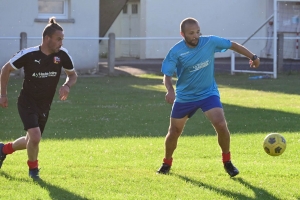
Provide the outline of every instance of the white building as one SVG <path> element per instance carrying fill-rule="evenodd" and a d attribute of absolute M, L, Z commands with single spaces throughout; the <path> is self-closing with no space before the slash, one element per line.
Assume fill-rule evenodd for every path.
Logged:
<path fill-rule="evenodd" d="M 20 32 L 27 32 L 27 47 L 39 45 L 42 39 L 42 31 L 46 24 L 49 17 L 55 16 L 64 29 L 65 34 L 64 47 L 68 49 L 75 63 L 76 69 L 89 69 L 98 67 L 99 55 L 107 56 L 107 40 L 102 40 L 100 44 L 101 36 L 107 38 L 109 33 L 113 32 L 116 36 L 116 57 L 133 57 L 142 59 L 163 58 L 172 46 L 181 39 L 179 32 L 179 24 L 185 17 L 194 17 L 199 21 L 202 34 L 207 35 L 217 35 L 242 43 L 273 15 L 273 0 L 230 0 L 225 1 L 217 0 L 189 0 L 185 1 L 175 0 L 84 0 L 0 0 L 0 66 L 4 65 L 14 53 L 20 50 Z M 299 25 L 300 6 L 297 2 L 289 3 L 282 2 L 280 7 L 280 22 L 279 27 L 292 36 L 296 36 L 296 30 Z M 272 27 L 267 23 L 245 45 L 249 49 L 262 57 L 272 54 L 272 40 L 254 38 L 272 36 Z M 293 58 L 296 53 L 295 40 L 289 40 L 286 44 L 285 58 Z M 216 57 L 230 57 L 230 50 L 225 53 L 216 54 Z M 114 17 L 118 16 L 108 31 L 104 34 L 113 21 Z M 45 3 L 51 6 L 45 7 Z M 122 7 L 121 13 L 117 15 Z"/>
<path fill-rule="evenodd" d="M 134 57 L 143 59 L 148 58 L 164 58 L 169 49 L 181 38 L 179 31 L 179 25 L 182 20 L 187 17 L 194 17 L 199 21 L 201 32 L 206 35 L 217 35 L 223 37 L 242 43 L 258 29 L 262 25 L 267 22 L 254 36 L 251 40 L 244 44 L 249 49 L 262 57 L 266 57 L 272 55 L 272 40 L 265 37 L 272 37 L 272 33 L 273 27 L 269 25 L 268 19 L 273 13 L 273 0 L 232 0 L 228 1 L 212 0 L 189 0 L 185 1 L 175 0 L 129 0 L 126 7 L 121 12 L 107 33 L 105 37 L 112 32 L 116 34 L 116 57 Z M 292 27 L 289 31 L 284 30 L 292 36 L 296 36 L 296 28 L 291 26 L 291 18 L 300 14 L 295 12 L 295 6 L 299 8 L 299 3 L 295 2 L 288 2 L 281 1 L 279 6 L 280 10 L 279 17 L 280 24 L 287 27 Z M 295 51 L 295 40 L 288 40 L 284 58 L 293 58 Z M 101 54 L 105 56 L 107 52 L 107 41 L 102 41 L 100 45 Z M 131 40 L 120 40 L 125 37 L 140 37 L 149 39 Z M 227 53 L 216 54 L 216 57 L 229 57 L 230 51 L 225 52 Z M 166 37 L 176 38 L 171 40 Z M 257 39 L 263 37 L 266 39 Z M 155 38 L 163 38 L 161 39 L 153 39 Z"/>
<path fill-rule="evenodd" d="M 48 21 L 48 17 L 55 16 L 58 23 L 63 27 L 65 35 L 63 46 L 68 50 L 74 61 L 76 69 L 93 68 L 98 65 L 99 57 L 99 39 L 83 39 L 84 37 L 89 38 L 99 38 L 99 0 L 90 0 L 86 1 L 76 0 L 62 0 L 58 1 L 36 0 L 0 0 L 0 66 L 2 67 L 16 52 L 20 50 L 20 32 L 26 32 L 28 38 L 27 43 L 27 47 L 40 45 L 42 41 L 42 32 Z M 45 6 L 48 2 L 50 6 Z"/>
<path fill-rule="evenodd" d="M 126 8 L 119 15 L 115 22 L 107 33 L 114 32 L 117 37 L 173 37 L 173 40 L 168 39 L 130 40 L 116 40 L 116 57 L 125 57 L 154 58 L 163 58 L 167 52 L 181 37 L 179 33 L 179 25 L 182 20 L 187 17 L 194 17 L 199 21 L 202 34 L 216 35 L 224 37 L 248 37 L 269 17 L 270 13 L 267 14 L 268 1 L 254 0 L 232 0 L 228 1 L 208 0 L 191 0 L 187 1 L 167 0 L 129 0 Z M 249 46 L 249 48 L 257 51 L 266 45 L 259 41 L 257 41 Z M 261 36 L 266 36 L 266 30 L 261 30 L 258 35 Z M 100 44 L 104 46 L 100 50 L 105 52 L 105 44 Z M 228 56 L 227 52 L 221 56 Z"/>

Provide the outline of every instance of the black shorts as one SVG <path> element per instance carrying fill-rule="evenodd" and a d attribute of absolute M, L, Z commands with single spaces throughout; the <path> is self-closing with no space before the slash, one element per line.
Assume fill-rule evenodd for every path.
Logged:
<path fill-rule="evenodd" d="M 18 110 L 19 114 L 24 126 L 24 130 L 26 131 L 31 128 L 34 128 L 39 127 L 42 135 L 43 132 L 49 115 L 49 110 L 44 110 L 40 108 L 34 103 L 23 98 L 19 98 L 18 101 Z"/>

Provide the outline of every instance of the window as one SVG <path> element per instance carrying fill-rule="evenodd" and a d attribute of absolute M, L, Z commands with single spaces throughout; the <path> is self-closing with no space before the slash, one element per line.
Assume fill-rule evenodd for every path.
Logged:
<path fill-rule="evenodd" d="M 54 16 L 58 19 L 67 19 L 68 17 L 68 0 L 38 0 L 38 18 L 44 19 L 47 18 Z"/>
<path fill-rule="evenodd" d="M 138 14 L 138 5 L 136 4 L 132 4 L 132 14 Z"/>

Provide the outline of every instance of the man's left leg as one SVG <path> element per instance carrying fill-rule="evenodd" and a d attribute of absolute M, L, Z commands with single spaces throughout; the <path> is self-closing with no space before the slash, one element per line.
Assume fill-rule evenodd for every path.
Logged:
<path fill-rule="evenodd" d="M 211 122 L 217 134 L 218 138 L 218 142 L 220 147 L 222 151 L 222 158 L 224 166 L 224 168 L 228 174 L 232 177 L 236 176 L 239 172 L 237 168 L 233 166 L 231 162 L 230 145 L 230 133 L 228 129 L 223 109 L 218 107 L 209 110 L 204 113 Z"/>
<path fill-rule="evenodd" d="M 27 163 L 29 168 L 29 176 L 34 179 L 39 179 L 38 159 L 39 148 L 39 144 L 41 139 L 41 132 L 39 127 L 35 127 L 27 130 L 27 134 L 28 140 L 26 148 L 27 148 L 28 159 Z"/>

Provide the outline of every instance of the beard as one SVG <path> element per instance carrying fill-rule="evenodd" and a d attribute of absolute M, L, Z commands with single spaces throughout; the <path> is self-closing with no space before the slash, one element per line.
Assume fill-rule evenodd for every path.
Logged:
<path fill-rule="evenodd" d="M 187 44 L 188 45 L 192 47 L 196 47 L 198 45 L 199 39 L 200 38 L 197 38 L 189 40 L 186 38 L 185 37 L 185 41 Z"/>
<path fill-rule="evenodd" d="M 54 43 L 53 42 L 49 42 L 47 46 L 49 50 L 51 53 L 55 53 L 59 52 L 59 51 L 61 47 L 62 46 L 58 46 Z"/>

